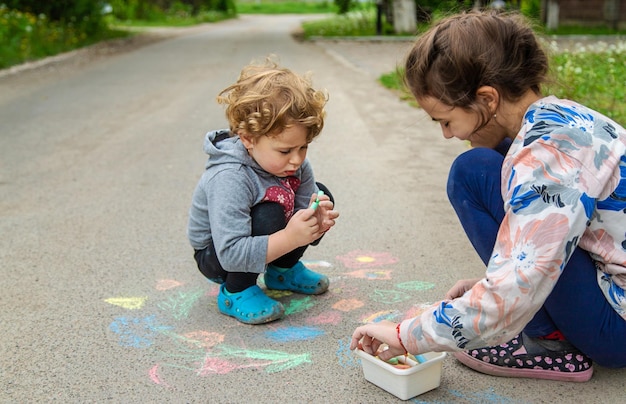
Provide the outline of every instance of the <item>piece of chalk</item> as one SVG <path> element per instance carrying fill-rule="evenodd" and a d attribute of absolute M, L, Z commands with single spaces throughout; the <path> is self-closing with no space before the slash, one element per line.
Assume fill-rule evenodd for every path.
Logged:
<path fill-rule="evenodd" d="M 314 210 L 316 210 L 319 205 L 319 197 L 320 197 L 325 194 L 324 193 L 321 189 L 317 194 L 318 195 L 316 200 L 311 204 L 311 208 Z"/>
<path fill-rule="evenodd" d="M 398 359 L 394 357 L 395 358 L 392 358 L 387 361 L 389 364 L 396 365 L 399 363 Z"/>
<path fill-rule="evenodd" d="M 418 363 L 423 363 L 427 361 L 427 359 L 422 355 L 415 355 L 408 353 L 407 352 L 407 356 L 413 360 Z"/>

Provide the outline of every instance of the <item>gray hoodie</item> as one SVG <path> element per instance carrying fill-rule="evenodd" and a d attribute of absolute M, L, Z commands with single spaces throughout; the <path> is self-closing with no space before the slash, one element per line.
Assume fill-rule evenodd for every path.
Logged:
<path fill-rule="evenodd" d="M 286 221 L 297 211 L 307 207 L 312 194 L 318 191 L 310 164 L 306 158 L 293 177 L 281 178 L 264 171 L 248 154 L 238 136 L 231 137 L 228 129 L 209 132 L 205 137 L 204 150 L 209 156 L 205 170 L 195 189 L 190 210 L 187 234 L 192 247 L 197 250 L 206 248 L 213 241 L 219 262 L 226 271 L 263 273 L 266 267 L 265 263 L 269 236 L 251 236 L 251 207 L 265 201 L 278 202 L 284 207 Z"/>

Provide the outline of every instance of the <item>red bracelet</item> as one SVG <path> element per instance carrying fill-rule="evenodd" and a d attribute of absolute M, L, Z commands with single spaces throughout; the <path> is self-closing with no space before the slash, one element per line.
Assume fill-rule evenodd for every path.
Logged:
<path fill-rule="evenodd" d="M 400 333 L 400 329 L 401 323 L 398 323 L 396 327 L 397 335 L 398 340 L 402 348 L 403 350 L 404 348 L 405 354 L 404 353 L 405 357 L 408 353 L 408 352 L 401 339 Z"/>

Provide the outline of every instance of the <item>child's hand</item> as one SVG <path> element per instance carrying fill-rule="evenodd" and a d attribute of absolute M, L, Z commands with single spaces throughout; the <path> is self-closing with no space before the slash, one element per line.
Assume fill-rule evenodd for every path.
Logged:
<path fill-rule="evenodd" d="M 308 245 L 323 235 L 323 232 L 320 231 L 321 227 L 320 227 L 316 213 L 312 208 L 298 210 L 291 218 L 284 229 L 292 243 L 296 244 L 298 246 Z"/>
<path fill-rule="evenodd" d="M 321 232 L 320 237 L 332 227 L 335 225 L 335 221 L 339 216 L 339 211 L 333 210 L 334 206 L 328 195 L 322 194 L 324 195 L 313 194 L 309 203 L 310 209 L 314 208 L 316 217 L 320 226 Z"/>

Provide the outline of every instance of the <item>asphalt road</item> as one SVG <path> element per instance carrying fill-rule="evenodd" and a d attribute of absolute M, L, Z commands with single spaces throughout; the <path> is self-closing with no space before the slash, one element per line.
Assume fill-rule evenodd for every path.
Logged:
<path fill-rule="evenodd" d="M 347 349 L 352 331 L 361 322 L 384 318 L 399 320 L 441 297 L 457 278 L 480 275 L 483 270 L 445 198 L 445 179 L 450 162 L 465 148 L 460 142 L 445 141 L 429 119 L 375 82 L 380 69 L 392 71 L 404 45 L 379 43 L 298 43 L 290 35 L 304 16 L 246 16 L 236 20 L 208 25 L 127 51 L 86 59 L 72 59 L 0 76 L 0 315 L 0 402 L 231 403 L 382 403 L 400 400 L 364 380 L 357 357 Z M 333 191 L 342 217 L 319 246 L 306 251 L 307 264 L 330 276 L 331 289 L 323 296 L 274 295 L 288 307 L 285 319 L 264 326 L 247 326 L 217 312 L 215 287 L 197 272 L 185 231 L 191 193 L 206 161 L 201 146 L 205 131 L 226 126 L 222 108 L 214 100 L 218 92 L 236 79 L 242 66 L 273 53 L 297 73 L 312 72 L 314 84 L 330 93 L 325 131 L 308 150 L 317 178 Z M 414 398 L 414 402 L 461 403 L 620 402 L 626 391 L 626 371 L 597 368 L 591 382 L 580 384 L 489 377 L 466 369 L 449 356 L 445 359 L 440 388 Z"/>

